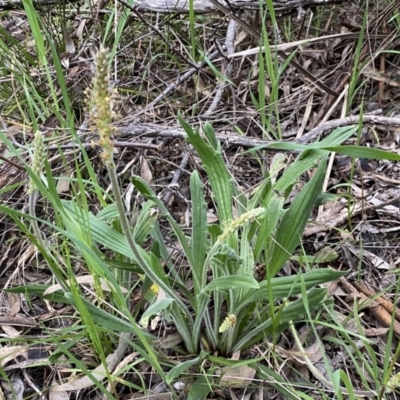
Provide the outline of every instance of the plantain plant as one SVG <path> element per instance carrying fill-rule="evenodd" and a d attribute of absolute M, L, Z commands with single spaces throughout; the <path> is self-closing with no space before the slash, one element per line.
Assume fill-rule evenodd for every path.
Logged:
<path fill-rule="evenodd" d="M 92 100 L 91 118 L 100 136 L 99 144 L 103 149 L 102 159 L 107 168 L 113 191 L 113 202 L 96 214 L 92 213 L 83 199 L 60 200 L 51 170 L 46 163 L 46 181 L 42 180 L 32 169 L 26 168 L 36 189 L 54 208 L 56 224 L 46 220 L 40 221 L 62 238 L 62 248 L 68 248 L 67 254 L 74 254 L 82 259 L 97 283 L 105 281 L 110 289 L 111 308 L 102 301 L 91 304 L 80 290 L 70 265 L 65 272 L 66 277 L 58 276 L 62 284 L 58 290 L 49 292 L 48 285 L 30 285 L 8 290 L 38 295 L 48 300 L 71 304 L 78 310 L 94 344 L 101 352 L 101 343 L 95 329 L 133 334 L 141 344 L 137 349 L 169 383 L 175 378 L 207 357 L 215 361 L 215 354 L 227 358 L 280 333 L 318 307 L 329 302 L 326 291 L 320 284 L 337 279 L 345 273 L 328 268 L 312 268 L 291 276 L 278 276 L 301 242 L 302 234 L 314 206 L 320 198 L 329 152 L 334 151 L 367 158 L 400 157 L 390 153 L 378 152 L 354 146 L 340 146 L 357 128 L 340 128 L 315 145 L 298 147 L 282 143 L 274 146 L 298 150 L 298 156 L 290 166 L 281 165 L 267 173 L 263 182 L 248 195 L 236 184 L 224 161 L 220 144 L 211 125 L 206 123 L 201 131 L 192 129 L 179 115 L 179 120 L 186 133 L 186 139 L 199 156 L 205 171 L 204 177 L 194 170 L 190 177 L 191 207 L 191 230 L 189 236 L 149 185 L 141 177 L 134 177 L 131 182 L 143 197 L 135 223 L 131 224 L 127 217 L 113 159 L 111 92 L 108 81 L 109 67 L 108 52 L 103 48 L 98 55 Z M 178 333 L 173 344 L 189 355 L 189 360 L 174 367 L 166 377 L 157 357 L 160 345 L 145 327 L 150 320 L 161 314 L 174 325 Z M 33 220 L 36 234 L 38 217 L 0 206 L 0 211 L 8 213 L 39 248 L 51 268 L 62 274 L 57 255 L 40 240 L 35 238 L 21 221 L 23 217 Z M 143 286 L 149 287 L 148 306 L 142 314 L 132 315 L 127 292 L 133 288 L 133 273 L 143 278 Z M 184 272 L 177 269 L 169 253 L 159 226 L 161 220 L 170 228 L 173 236 L 179 243 L 187 268 Z M 207 220 L 207 205 L 203 184 L 208 180 L 219 223 L 210 224 Z M 294 185 L 311 169 L 314 175 L 289 205 L 287 199 Z M 256 280 L 255 269 L 259 265 L 265 266 L 265 277 Z M 5 136 L 0 136 L 11 150 L 12 145 Z"/>

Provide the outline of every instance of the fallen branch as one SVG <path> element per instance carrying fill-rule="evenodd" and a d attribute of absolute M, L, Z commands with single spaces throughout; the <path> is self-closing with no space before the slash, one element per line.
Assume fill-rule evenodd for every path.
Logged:
<path fill-rule="evenodd" d="M 313 129 L 296 142 L 300 144 L 305 144 L 313 142 L 319 137 L 325 136 L 333 130 L 339 127 L 357 125 L 361 120 L 363 124 L 370 124 L 381 125 L 391 127 L 400 127 L 400 118 L 394 118 L 372 115 L 357 115 L 329 121 L 324 123 Z M 127 125 L 117 126 L 120 137 L 125 139 L 132 138 L 148 137 L 171 138 L 184 138 L 185 132 L 181 127 L 170 127 L 154 124 L 146 124 L 132 123 Z M 223 142 L 227 145 L 237 145 L 249 148 L 254 147 L 270 145 L 276 141 L 253 138 L 249 137 L 239 136 L 233 130 L 224 134 L 217 134 L 217 139 Z M 274 151 L 276 149 L 266 149 Z"/>
<path fill-rule="evenodd" d="M 190 1 L 186 0 L 137 0 L 134 4 L 139 11 L 149 12 L 149 11 L 165 13 L 177 12 L 182 13 L 188 13 Z M 295 9 L 339 3 L 344 0 L 276 0 L 272 2 L 277 13 L 287 13 L 297 10 Z M 193 0 L 193 8 L 196 13 L 203 13 L 214 12 L 217 10 L 209 0 Z M 260 3 L 258 0 L 231 0 L 229 2 L 233 8 L 240 9 L 259 9 Z M 0 0 L 0 9 L 23 8 L 22 0 Z M 62 3 L 60 0 L 35 0 L 33 3 L 35 7 L 52 6 Z M 80 0 L 68 0 L 69 4 Z M 227 4 L 222 0 L 222 4 Z"/>

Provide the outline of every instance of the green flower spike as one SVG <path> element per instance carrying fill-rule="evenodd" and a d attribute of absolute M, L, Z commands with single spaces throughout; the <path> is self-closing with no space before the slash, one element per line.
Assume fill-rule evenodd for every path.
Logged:
<path fill-rule="evenodd" d="M 261 207 L 259 207 L 247 212 L 243 214 L 239 217 L 233 220 L 224 228 L 223 232 L 218 238 L 218 242 L 221 243 L 228 238 L 231 234 L 235 232 L 235 230 L 243 226 L 249 221 L 253 219 L 258 217 L 264 213 L 265 213 L 265 208 Z"/>
<path fill-rule="evenodd" d="M 44 160 L 46 156 L 46 150 L 44 145 L 43 134 L 38 130 L 35 134 L 34 143 L 34 150 L 32 160 L 32 170 L 35 175 L 40 176 L 44 164 Z M 28 194 L 33 193 L 37 189 L 35 183 L 31 177 L 29 185 Z"/>
<path fill-rule="evenodd" d="M 101 47 L 97 54 L 95 69 L 95 74 L 93 80 L 93 88 L 90 97 L 91 109 L 89 113 L 91 125 L 97 130 L 99 137 L 99 146 L 103 149 L 102 158 L 105 163 L 107 163 L 111 160 L 114 146 L 111 138 L 115 130 L 112 126 L 112 123 L 115 118 L 115 114 L 112 109 L 113 97 L 113 91 L 110 84 L 109 77 L 109 67 L 108 63 L 109 59 L 109 53 L 108 49 Z"/>

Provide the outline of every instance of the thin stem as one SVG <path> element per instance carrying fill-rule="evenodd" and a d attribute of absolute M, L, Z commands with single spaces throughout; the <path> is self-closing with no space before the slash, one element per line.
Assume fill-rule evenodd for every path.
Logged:
<path fill-rule="evenodd" d="M 32 226 L 35 237 L 37 241 L 43 252 L 46 248 L 43 240 L 41 232 L 39 228 L 38 223 L 36 219 L 36 203 L 38 195 L 38 191 L 35 189 L 30 192 L 28 201 L 29 207 L 29 213 L 32 218 L 31 221 Z M 54 276 L 57 282 L 65 292 L 68 292 L 69 290 L 64 281 L 55 273 Z"/>
<path fill-rule="evenodd" d="M 134 240 L 131 232 L 123 203 L 117 176 L 116 174 L 114 161 L 112 159 L 108 159 L 106 164 L 110 178 L 110 181 L 119 215 L 122 230 L 127 240 L 129 246 L 138 263 L 148 277 L 162 289 L 170 297 L 174 299 L 179 307 L 184 313 L 187 319 L 188 324 L 190 329 L 191 316 L 184 304 L 173 291 L 171 287 L 160 278 L 156 274 L 143 257 L 138 246 L 137 245 Z M 180 333 L 187 347 L 189 352 L 195 352 L 195 344 L 190 340 L 191 336 L 188 327 L 183 324 L 179 324 Z M 174 320 L 179 321 L 178 315 L 174 315 Z M 179 310 L 177 311 L 172 311 L 173 314 L 179 313 Z"/>
<path fill-rule="evenodd" d="M 297 332 L 293 324 L 294 323 L 290 323 L 290 328 L 296 344 L 299 350 L 303 355 L 303 357 L 309 369 L 315 377 L 327 387 L 330 389 L 336 390 L 338 389 L 342 394 L 349 395 L 349 391 L 346 388 L 342 387 L 335 388 L 330 381 L 327 380 L 318 370 L 313 364 L 307 355 L 297 334 Z M 377 396 L 377 393 L 374 391 L 368 391 L 354 390 L 353 393 L 358 396 L 368 397 Z"/>

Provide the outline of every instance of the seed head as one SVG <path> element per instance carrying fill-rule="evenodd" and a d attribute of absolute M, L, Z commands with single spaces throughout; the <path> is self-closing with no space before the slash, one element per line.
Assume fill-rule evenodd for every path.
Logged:
<path fill-rule="evenodd" d="M 90 109 L 89 113 L 91 126 L 96 129 L 99 135 L 99 145 L 103 150 L 102 159 L 106 162 L 110 161 L 113 153 L 113 142 L 111 139 L 114 129 L 112 125 L 115 115 L 112 109 L 113 93 L 109 79 L 109 66 L 108 62 L 109 58 L 109 53 L 108 49 L 101 47 L 97 54 L 95 66 L 95 74 L 93 80 L 93 86 L 90 94 L 89 105 Z"/>
<path fill-rule="evenodd" d="M 46 156 L 46 150 L 44 144 L 43 136 L 41 132 L 37 131 L 34 138 L 34 145 L 32 161 L 32 170 L 35 175 L 39 177 L 44 165 L 44 160 Z M 33 193 L 37 188 L 35 183 L 31 177 L 29 185 L 28 194 Z"/>
<path fill-rule="evenodd" d="M 237 321 L 236 316 L 233 314 L 229 314 L 224 320 L 219 328 L 219 332 L 222 333 L 226 331 L 230 328 L 235 326 Z"/>
<path fill-rule="evenodd" d="M 235 230 L 243 226 L 249 221 L 261 215 L 265 212 L 265 208 L 261 207 L 260 207 L 249 211 L 243 214 L 239 217 L 233 220 L 228 224 L 225 227 L 222 234 L 218 237 L 218 242 L 222 242 L 228 238 L 231 234 L 235 232 Z"/>

